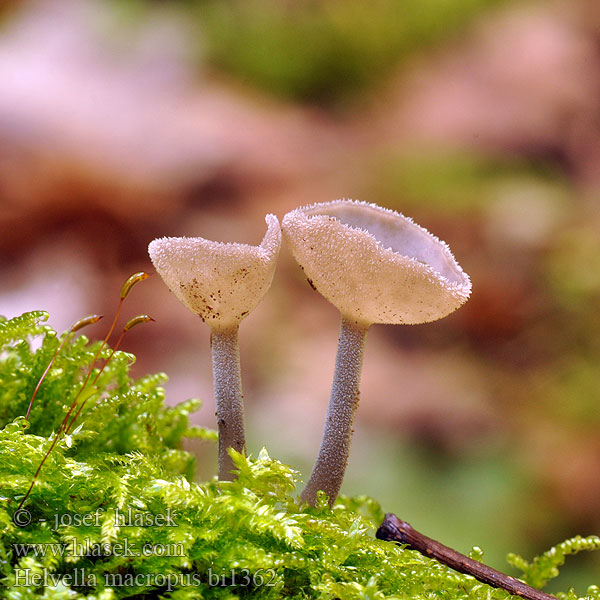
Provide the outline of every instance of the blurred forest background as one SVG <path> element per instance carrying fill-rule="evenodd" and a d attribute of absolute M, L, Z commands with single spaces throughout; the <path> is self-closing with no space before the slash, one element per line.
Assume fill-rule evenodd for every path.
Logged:
<path fill-rule="evenodd" d="M 198 235 L 222 241 L 260 242 L 266 211 L 280 216 L 297 205 L 346 197 L 374 202 L 404 212 L 447 242 L 473 282 L 473 298 L 455 314 L 437 323 L 411 327 L 374 326 L 369 334 L 354 445 L 344 492 L 370 495 L 423 532 L 463 551 L 480 544 L 489 563 L 506 570 L 505 554 L 512 550 L 528 557 L 571 535 L 600 533 L 600 4 L 595 0 L 173 0 L 57 0 L 37 1 L 0 0 L 0 313 L 10 317 L 38 307 L 51 312 L 50 325 L 61 331 L 86 313 L 113 314 L 122 282 L 135 270 L 152 270 L 146 251 L 149 240 L 166 235 Z M 263 447 L 308 475 L 318 447 L 334 364 L 338 325 L 337 311 L 310 288 L 285 247 L 270 294 L 240 328 L 250 451 L 255 455 Z M 182 307 L 157 277 L 136 287 L 128 300 L 126 314 L 151 313 L 158 322 L 134 330 L 123 346 L 139 356 L 133 372 L 167 371 L 169 402 L 200 396 L 205 403 L 195 420 L 214 427 L 208 328 Z M 574 586 L 580 595 L 598 579 L 600 560 L 588 555 L 569 562 L 556 587 Z M 214 475 L 217 451 L 209 445 L 197 445 L 200 478 Z M 103 337 L 103 325 L 86 331 L 90 337 Z"/>

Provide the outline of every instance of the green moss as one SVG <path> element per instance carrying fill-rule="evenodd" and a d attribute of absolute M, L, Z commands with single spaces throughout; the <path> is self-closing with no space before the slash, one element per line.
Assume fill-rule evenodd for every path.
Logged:
<path fill-rule="evenodd" d="M 163 374 L 132 380 L 127 372 L 132 356 L 119 352 L 100 377 L 77 428 L 59 442 L 44 466 L 23 511 L 14 515 L 73 396 L 98 345 L 81 336 L 67 343 L 39 392 L 29 425 L 23 418 L 32 390 L 59 343 L 55 332 L 39 324 L 45 313 L 31 313 L 10 321 L 0 320 L 0 378 L 2 426 L 0 433 L 0 596 L 11 600 L 40 599 L 192 598 L 404 599 L 509 598 L 508 593 L 485 586 L 417 553 L 374 538 L 374 530 L 383 518 L 378 504 L 369 498 L 340 498 L 331 510 L 324 497 L 315 508 L 300 506 L 296 492 L 297 472 L 262 452 L 255 460 L 232 453 L 239 475 L 235 481 L 195 483 L 190 480 L 192 457 L 179 448 L 183 437 L 193 435 L 209 438 L 214 434 L 188 426 L 188 413 L 199 405 L 192 400 L 171 408 L 164 407 Z M 599 540 L 590 538 L 569 541 L 530 563 L 514 556 L 511 562 L 523 570 L 528 581 L 541 585 L 554 575 L 567 554 L 599 547 Z M 30 337 L 43 335 L 41 346 L 33 351 Z M 589 598 L 599 598 L 598 588 L 590 588 Z"/>

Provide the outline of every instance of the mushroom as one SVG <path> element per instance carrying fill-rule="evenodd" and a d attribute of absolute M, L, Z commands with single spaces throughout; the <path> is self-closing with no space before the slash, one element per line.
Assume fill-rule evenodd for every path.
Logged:
<path fill-rule="evenodd" d="M 229 448 L 245 454 L 245 432 L 239 348 L 239 324 L 258 304 L 271 285 L 281 244 L 281 230 L 277 217 L 269 213 L 265 218 L 267 225 L 267 231 L 259 247 L 237 243 L 221 243 L 198 237 L 166 237 L 153 240 L 148 249 L 153 264 L 168 287 L 183 304 L 210 326 L 214 386 L 219 437 L 218 462 L 219 480 L 231 480 L 234 466 L 228 452 Z"/>
<path fill-rule="evenodd" d="M 284 237 L 312 286 L 341 311 L 341 328 L 334 377 L 321 445 L 311 476 L 301 495 L 302 500 L 311 505 L 316 503 L 318 490 L 325 492 L 332 506 L 340 490 L 348 459 L 354 418 L 359 401 L 359 385 L 366 334 L 370 324 L 417 324 L 437 320 L 453 312 L 469 298 L 471 287 L 470 279 L 453 257 L 447 245 L 408 218 L 397 212 L 364 202 L 349 200 L 338 200 L 298 208 L 286 214 L 282 222 Z"/>

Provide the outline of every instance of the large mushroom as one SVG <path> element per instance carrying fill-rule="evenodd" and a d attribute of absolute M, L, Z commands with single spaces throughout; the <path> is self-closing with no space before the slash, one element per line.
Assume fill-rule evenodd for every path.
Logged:
<path fill-rule="evenodd" d="M 282 221 L 283 232 L 293 254 L 313 286 L 341 311 L 341 328 L 333 384 L 321 445 L 311 476 L 300 498 L 313 506 L 316 502 L 318 491 L 322 490 L 333 505 L 340 490 L 349 454 L 353 423 L 359 400 L 359 386 L 364 346 L 370 324 L 416 324 L 437 320 L 453 312 L 469 298 L 471 287 L 470 279 L 453 257 L 447 245 L 405 216 L 373 204 L 350 200 L 337 200 L 298 208 L 288 213 Z"/>
<path fill-rule="evenodd" d="M 228 452 L 229 448 L 245 454 L 245 432 L 239 348 L 239 324 L 258 304 L 271 285 L 281 244 L 281 231 L 278 219 L 272 214 L 265 216 L 267 231 L 260 245 L 254 246 L 237 243 L 221 243 L 198 237 L 166 237 L 153 240 L 149 245 L 149 253 L 154 266 L 169 288 L 182 303 L 210 326 L 214 384 L 219 436 L 218 462 L 219 480 L 230 480 L 234 466 Z"/>

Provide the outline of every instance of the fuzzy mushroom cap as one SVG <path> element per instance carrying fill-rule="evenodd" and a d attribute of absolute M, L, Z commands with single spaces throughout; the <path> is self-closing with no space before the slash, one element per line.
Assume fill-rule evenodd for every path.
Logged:
<path fill-rule="evenodd" d="M 470 279 L 453 257 L 447 245 L 405 216 L 373 204 L 350 200 L 338 200 L 298 208 L 286 215 L 282 222 L 284 235 L 296 259 L 315 288 L 341 311 L 342 315 L 359 323 L 417 324 L 437 320 L 454 311 L 468 299 L 471 289 Z"/>
<path fill-rule="evenodd" d="M 198 237 L 166 237 L 153 240 L 149 245 L 148 251 L 154 266 L 169 288 L 182 303 L 193 312 L 197 314 L 213 328 L 226 328 L 236 325 L 255 308 L 271 285 L 281 244 L 281 230 L 277 217 L 269 213 L 265 218 L 267 225 L 267 231 L 260 245 L 256 246 L 237 243 L 221 243 Z"/>

